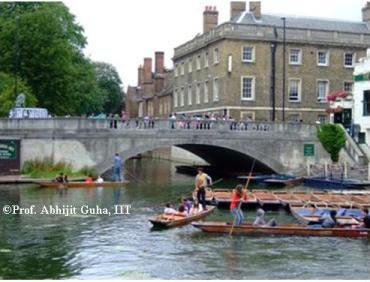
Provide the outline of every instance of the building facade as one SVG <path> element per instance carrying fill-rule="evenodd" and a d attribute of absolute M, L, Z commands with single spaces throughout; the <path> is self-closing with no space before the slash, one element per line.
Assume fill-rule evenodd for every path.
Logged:
<path fill-rule="evenodd" d="M 360 143 L 366 142 L 364 143 L 370 144 L 370 56 L 368 56 L 359 60 L 361 61 L 356 65 L 354 73 L 354 77 L 355 83 L 353 95 L 354 105 L 354 123 L 357 127 L 357 137 Z"/>
<path fill-rule="evenodd" d="M 153 73 L 152 68 L 152 58 L 144 58 L 144 64 L 138 68 L 138 82 L 137 86 L 129 86 L 127 90 L 126 103 L 126 113 L 128 118 L 145 117 L 145 116 L 154 117 L 167 117 L 171 114 L 172 108 L 172 103 L 173 75 L 171 70 L 165 69 L 164 64 L 164 52 L 155 52 L 155 68 Z"/>
<path fill-rule="evenodd" d="M 237 119 L 250 118 L 257 121 L 295 121 L 312 122 L 329 120 L 325 110 L 328 106 L 327 96 L 332 92 L 340 90 L 352 92 L 354 64 L 366 54 L 366 50 L 370 45 L 370 3 L 362 10 L 363 22 L 347 22 L 324 19 L 284 17 L 262 14 L 260 1 L 251 1 L 247 12 L 245 2 L 231 2 L 230 22 L 218 25 L 218 13 L 215 7 L 206 7 L 203 16 L 203 34 L 202 34 L 174 49 L 174 70 L 173 111 L 177 113 L 193 114 L 215 114 L 219 116 L 227 115 Z"/>

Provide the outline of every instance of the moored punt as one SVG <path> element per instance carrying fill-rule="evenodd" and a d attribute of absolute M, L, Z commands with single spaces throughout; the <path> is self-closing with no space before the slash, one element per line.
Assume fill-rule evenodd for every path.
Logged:
<path fill-rule="evenodd" d="M 362 207 L 365 207 L 370 208 L 370 195 L 349 195 L 349 200 Z"/>
<path fill-rule="evenodd" d="M 356 225 L 360 223 L 360 218 L 362 214 L 361 210 L 357 209 L 349 209 L 339 208 L 335 206 L 331 205 L 319 205 L 312 207 L 303 206 L 297 205 L 291 205 L 290 210 L 293 216 L 297 219 L 299 223 L 306 225 L 311 224 L 318 224 L 321 217 L 325 214 L 329 214 L 332 209 L 338 212 L 336 218 L 339 225 Z"/>
<path fill-rule="evenodd" d="M 331 178 L 333 179 L 328 179 L 324 177 L 308 177 L 304 178 L 304 185 L 310 187 L 312 187 L 322 189 L 360 189 L 364 187 L 360 182 L 355 181 L 351 180 L 339 179 Z"/>
<path fill-rule="evenodd" d="M 238 226 L 234 226 L 233 228 L 232 224 L 224 222 L 195 222 L 191 224 L 197 228 L 203 231 L 213 233 L 225 233 L 229 234 L 232 228 L 232 234 L 257 235 L 271 235 L 294 236 L 310 236 L 333 237 L 348 237 L 355 238 L 366 237 L 370 237 L 370 229 L 339 228 L 314 228 L 309 226 L 297 225 L 293 224 L 289 225 L 281 225 L 273 227 L 263 226 L 254 226 L 249 224 L 245 224 Z"/>
<path fill-rule="evenodd" d="M 232 196 L 233 190 L 229 189 L 215 189 L 213 190 L 214 198 L 215 202 L 217 203 L 217 207 L 220 208 L 229 208 L 231 203 Z M 246 208 L 252 208 L 258 206 L 258 202 L 254 194 L 249 191 L 248 190 L 247 199 L 247 200 L 242 202 L 241 208 L 245 209 Z"/>
<path fill-rule="evenodd" d="M 249 178 L 250 183 L 263 183 L 264 180 L 269 179 L 274 177 L 276 175 L 271 174 L 265 175 L 267 174 L 259 174 L 261 175 L 255 174 L 257 175 L 248 176 L 250 175 L 236 177 L 240 180 L 247 181 L 248 181 Z"/>
<path fill-rule="evenodd" d="M 292 194 L 297 198 L 302 201 L 306 203 L 308 202 L 313 203 L 321 203 L 321 201 L 311 192 L 307 192 L 309 193 L 302 191 L 293 191 Z"/>
<path fill-rule="evenodd" d="M 301 177 L 282 176 L 281 176 L 277 176 L 277 177 L 266 179 L 262 182 L 265 184 L 271 186 L 279 187 L 290 186 L 290 187 L 299 185 L 299 184 L 303 183 L 303 178 Z"/>
<path fill-rule="evenodd" d="M 304 202 L 289 191 L 274 191 L 273 193 L 281 203 L 283 206 L 287 206 L 291 204 L 295 205 L 304 204 Z"/>
<path fill-rule="evenodd" d="M 345 208 L 352 208 L 355 204 L 355 203 L 349 200 L 345 195 L 335 194 L 317 193 L 313 193 L 316 198 L 323 202 Z"/>
<path fill-rule="evenodd" d="M 281 207 L 281 203 L 279 199 L 270 191 L 264 190 L 254 190 L 253 193 L 261 207 L 265 209 L 276 209 L 280 207 Z"/>
<path fill-rule="evenodd" d="M 215 207 L 211 206 L 207 206 L 207 210 L 201 212 L 193 216 L 189 216 L 185 217 L 181 216 L 171 215 L 162 214 L 149 218 L 149 220 L 153 225 L 153 227 L 160 228 L 164 228 L 162 229 L 169 228 L 183 226 L 203 218 L 208 215 L 214 211 Z"/>
<path fill-rule="evenodd" d="M 44 188 L 91 188 L 102 187 L 107 188 L 120 187 L 129 183 L 129 181 L 117 182 L 108 182 L 108 181 L 100 183 L 92 182 L 94 183 L 80 182 L 76 181 L 72 181 L 65 183 L 61 183 L 49 181 L 46 181 L 42 182 L 34 182 Z"/>

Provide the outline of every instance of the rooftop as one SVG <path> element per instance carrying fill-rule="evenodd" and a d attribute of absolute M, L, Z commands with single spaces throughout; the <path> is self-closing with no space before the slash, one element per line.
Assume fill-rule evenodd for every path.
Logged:
<path fill-rule="evenodd" d="M 364 34 L 370 34 L 370 30 L 368 24 L 364 22 L 351 22 L 332 19 L 303 17 L 266 14 L 262 14 L 260 19 L 256 19 L 252 13 L 248 12 L 245 12 L 238 18 L 231 22 L 233 23 L 251 25 L 274 26 L 279 27 L 283 27 L 282 17 L 286 17 L 286 28 L 294 28 L 314 30 L 327 31 L 333 31 L 353 33 Z"/>

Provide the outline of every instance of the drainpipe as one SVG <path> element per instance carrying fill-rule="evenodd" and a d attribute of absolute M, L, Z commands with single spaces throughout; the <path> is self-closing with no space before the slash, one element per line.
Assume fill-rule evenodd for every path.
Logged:
<path fill-rule="evenodd" d="M 271 42 L 271 87 L 270 91 L 271 95 L 271 104 L 272 108 L 271 121 L 275 123 L 276 115 L 276 66 L 276 57 L 277 39 L 278 35 L 276 27 L 274 27 L 274 34 L 275 40 Z"/>

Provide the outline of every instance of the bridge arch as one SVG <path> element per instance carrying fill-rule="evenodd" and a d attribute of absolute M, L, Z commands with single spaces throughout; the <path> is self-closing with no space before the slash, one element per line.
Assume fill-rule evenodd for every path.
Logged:
<path fill-rule="evenodd" d="M 234 145 L 226 144 L 216 140 L 204 142 L 203 140 L 189 142 L 189 140 L 171 140 L 151 142 L 149 139 L 148 141 L 137 146 L 129 148 L 117 149 L 117 152 L 121 154 L 123 161 L 130 159 L 140 154 L 162 148 L 168 148 L 173 146 L 181 148 L 198 156 L 212 165 L 226 167 L 232 170 L 244 171 L 249 172 L 254 159 L 256 161 L 254 171 L 256 172 L 277 173 L 284 173 L 284 166 L 277 160 L 263 152 L 259 152 L 252 146 L 249 148 L 239 147 Z M 116 152 L 111 152 L 111 157 L 106 156 L 102 164 L 97 164 L 98 169 L 103 172 L 104 172 L 112 168 L 114 155 Z"/>

